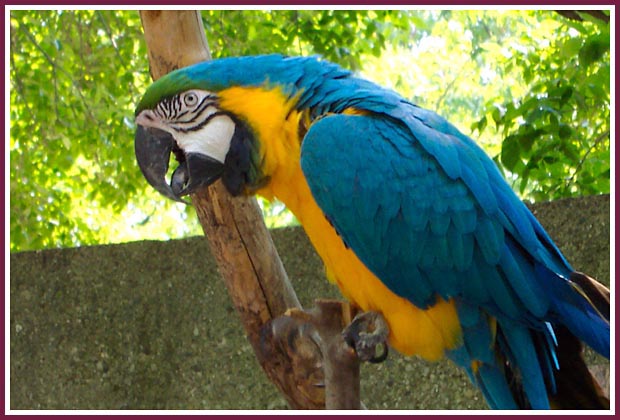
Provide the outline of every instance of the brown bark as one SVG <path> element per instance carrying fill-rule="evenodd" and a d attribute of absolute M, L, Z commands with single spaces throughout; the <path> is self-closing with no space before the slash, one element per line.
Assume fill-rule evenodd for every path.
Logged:
<path fill-rule="evenodd" d="M 210 51 L 199 11 L 139 11 L 144 31 L 144 35 L 148 50 L 151 76 L 156 80 L 173 70 L 199 62 L 211 59 Z"/>
<path fill-rule="evenodd" d="M 299 409 L 324 407 L 324 393 L 317 391 L 316 381 L 308 379 L 292 385 L 289 374 L 299 367 L 290 365 L 291 360 L 284 350 L 276 348 L 264 349 L 272 343 L 267 340 L 261 341 L 261 327 L 272 319 L 281 315 L 289 308 L 301 308 L 290 284 L 264 223 L 255 199 L 249 197 L 231 198 L 221 183 L 217 183 L 192 195 L 192 201 L 234 305 L 240 315 L 250 342 L 254 349 L 261 365 L 269 377 L 284 394 L 291 407 Z M 140 14 L 148 49 L 152 77 L 156 79 L 172 70 L 211 58 L 199 11 L 141 11 Z M 319 357 L 311 352 L 302 361 Z"/>
<path fill-rule="evenodd" d="M 335 301 L 317 301 L 313 314 L 313 322 L 320 338 L 319 342 L 324 358 L 325 392 L 325 408 L 330 409 L 343 409 L 356 410 L 361 408 L 360 393 L 360 361 L 356 354 L 354 349 L 345 342 L 342 332 L 345 327 L 350 324 L 352 317 L 352 310 L 350 305 Z"/>

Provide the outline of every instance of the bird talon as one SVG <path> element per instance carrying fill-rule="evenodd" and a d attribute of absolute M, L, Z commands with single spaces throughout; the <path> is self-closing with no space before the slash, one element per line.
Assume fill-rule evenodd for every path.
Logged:
<path fill-rule="evenodd" d="M 360 360 L 372 363 L 379 363 L 384 361 L 388 355 L 388 350 L 387 339 L 389 332 L 387 324 L 381 314 L 374 312 L 364 312 L 357 315 L 353 320 L 350 325 L 345 328 L 342 334 L 345 341 L 356 353 Z M 377 349 L 381 349 L 380 353 Z"/>
<path fill-rule="evenodd" d="M 368 361 L 369 362 L 375 364 L 381 363 L 387 359 L 389 351 L 389 348 L 386 343 L 382 343 L 383 345 L 379 344 L 376 348 L 380 346 L 384 349 L 383 350 L 379 355 L 371 357 Z"/>

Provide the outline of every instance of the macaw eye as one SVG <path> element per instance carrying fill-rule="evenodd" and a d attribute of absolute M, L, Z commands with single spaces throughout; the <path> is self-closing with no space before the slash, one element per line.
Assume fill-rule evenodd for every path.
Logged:
<path fill-rule="evenodd" d="M 196 93 L 190 92 L 184 95 L 184 102 L 186 106 L 190 107 L 195 106 L 198 102 L 198 96 Z"/>

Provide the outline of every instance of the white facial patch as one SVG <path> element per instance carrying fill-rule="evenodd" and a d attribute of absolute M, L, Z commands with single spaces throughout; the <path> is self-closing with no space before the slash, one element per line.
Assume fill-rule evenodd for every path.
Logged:
<path fill-rule="evenodd" d="M 143 110 L 136 118 L 136 123 L 142 126 L 157 128 L 170 133 L 184 153 L 197 153 L 205 155 L 224 163 L 235 131 L 235 123 L 228 115 L 221 113 L 217 106 L 217 96 L 212 92 L 201 90 L 190 90 L 160 101 L 154 109 Z"/>
<path fill-rule="evenodd" d="M 198 153 L 209 156 L 223 163 L 230 148 L 235 129 L 235 124 L 229 116 L 225 115 L 219 115 L 211 119 L 205 126 L 198 130 L 181 133 L 172 133 L 181 149 L 186 153 Z"/>

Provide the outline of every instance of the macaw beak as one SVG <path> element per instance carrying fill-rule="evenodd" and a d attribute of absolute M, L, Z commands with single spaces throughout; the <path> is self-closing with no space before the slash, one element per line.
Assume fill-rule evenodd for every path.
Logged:
<path fill-rule="evenodd" d="M 211 184 L 221 177 L 224 169 L 224 164 L 208 156 L 197 153 L 184 153 L 177 145 L 172 135 L 160 129 L 138 125 L 135 137 L 135 152 L 138 164 L 148 183 L 163 195 L 176 201 L 188 203 L 180 197 L 193 193 L 203 187 Z M 179 164 L 172 174 L 169 185 L 165 178 L 169 168 L 170 156 L 173 150 Z"/>

